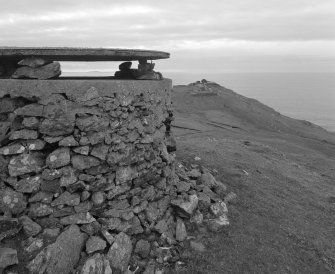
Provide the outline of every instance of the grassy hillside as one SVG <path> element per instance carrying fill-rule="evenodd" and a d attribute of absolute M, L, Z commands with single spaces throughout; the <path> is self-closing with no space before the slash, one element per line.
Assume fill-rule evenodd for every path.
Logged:
<path fill-rule="evenodd" d="M 194 232 L 194 236 L 207 246 L 203 253 L 194 251 L 184 255 L 187 264 L 184 273 L 335 273 L 335 265 L 335 135 L 311 123 L 286 117 L 255 100 L 247 98 L 215 84 L 207 84 L 207 91 L 198 86 L 174 86 L 173 97 L 175 114 L 174 131 L 178 143 L 177 157 L 186 163 L 200 164 L 218 171 L 217 177 L 226 183 L 231 190 L 238 194 L 238 202 L 230 207 L 229 214 L 231 225 L 226 231 L 216 234 L 205 231 Z M 200 157 L 201 161 L 196 161 L 194 157 Z"/>

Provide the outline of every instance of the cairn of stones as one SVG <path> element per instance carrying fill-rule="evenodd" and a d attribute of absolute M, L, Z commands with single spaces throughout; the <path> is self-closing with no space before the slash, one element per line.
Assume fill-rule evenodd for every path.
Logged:
<path fill-rule="evenodd" d="M 205 79 L 200 80 L 202 81 L 197 81 L 193 83 L 190 83 L 189 86 L 193 86 L 192 87 L 194 91 L 192 94 L 194 96 L 215 96 L 217 95 L 217 91 L 213 90 L 210 86 L 215 85 L 213 86 L 218 85 L 214 82 L 210 82 Z"/>
<path fill-rule="evenodd" d="M 129 80 L 68 80 L 60 78 L 60 66 L 55 55 L 55 61 L 29 56 L 17 62 L 17 70 L 12 70 L 11 79 L 0 79 L 0 272 L 9 273 L 79 273 L 84 274 L 133 273 L 163 273 L 164 268 L 182 262 L 181 251 L 188 240 L 188 228 L 205 226 L 212 231 L 217 231 L 229 225 L 227 203 L 237 197 L 232 192 L 227 195 L 226 186 L 215 179 L 208 169 L 196 165 L 188 168 L 175 161 L 176 145 L 171 132 L 171 123 L 173 119 L 170 94 L 171 80 L 163 79 L 162 75 L 153 71 L 153 65 L 141 59 L 138 70 L 132 70 L 130 61 L 122 63 L 115 77 Z M 2 63 L 3 68 L 14 67 Z"/>

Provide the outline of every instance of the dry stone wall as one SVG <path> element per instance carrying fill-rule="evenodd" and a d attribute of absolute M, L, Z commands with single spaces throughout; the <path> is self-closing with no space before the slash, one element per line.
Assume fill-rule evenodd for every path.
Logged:
<path fill-rule="evenodd" d="M 115 197 L 127 192 L 122 198 L 124 205 L 119 205 L 120 210 L 131 206 L 125 202 L 130 189 L 140 195 L 143 185 L 153 185 L 160 181 L 163 170 L 168 173 L 171 160 L 164 141 L 166 130 L 165 123 L 169 116 L 171 82 L 167 80 L 154 84 L 139 83 L 105 82 L 103 88 L 101 81 L 97 87 L 91 82 L 87 85 L 78 86 L 69 90 L 62 83 L 59 88 L 56 81 L 53 90 L 42 82 L 24 81 L 22 85 L 28 84 L 24 89 L 17 88 L 15 82 L 8 80 L 7 92 L 2 90 L 0 102 L 1 128 L 1 180 L 4 187 L 0 193 L 0 211 L 4 213 L 25 214 L 33 218 L 39 218 L 49 216 L 59 218 L 59 222 L 64 225 L 79 223 L 91 223 L 94 219 L 89 212 L 93 210 L 102 212 L 104 208 L 110 205 Z M 132 207 L 141 206 L 142 198 L 132 200 Z"/>
<path fill-rule="evenodd" d="M 169 261 L 176 262 L 179 258 L 177 246 L 187 238 L 186 219 L 200 226 L 207 215 L 209 225 L 214 231 L 228 224 L 226 203 L 217 197 L 226 191 L 225 186 L 219 182 L 205 169 L 188 169 L 176 163 L 174 157 L 175 143 L 172 138 L 170 124 L 173 119 L 170 100 L 171 81 L 167 79 L 159 81 L 111 80 L 15 80 L 7 79 L 0 82 L 0 241 L 5 247 L 0 249 L 0 269 L 19 263 L 19 274 L 21 268 L 30 273 L 69 273 L 75 269 L 79 273 L 112 273 L 112 269 L 121 273 L 127 272 L 130 264 L 140 272 L 153 273 L 157 264 L 164 265 Z M 22 235 L 18 257 L 13 245 L 16 235 Z"/>

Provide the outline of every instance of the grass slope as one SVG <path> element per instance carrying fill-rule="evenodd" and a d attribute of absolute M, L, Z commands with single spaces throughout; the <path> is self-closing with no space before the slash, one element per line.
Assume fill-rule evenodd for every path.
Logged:
<path fill-rule="evenodd" d="M 189 163 L 199 163 L 194 160 L 195 156 L 201 157 L 200 164 L 218 170 L 217 177 L 227 184 L 231 190 L 238 194 L 238 203 L 229 206 L 230 227 L 221 233 L 213 234 L 206 231 L 197 232 L 195 236 L 206 245 L 206 251 L 202 253 L 192 252 L 187 256 L 188 264 L 182 273 L 335 273 L 335 142 L 335 135 L 311 123 L 286 117 L 255 100 L 244 97 L 215 84 L 208 84 L 216 95 L 201 94 L 192 86 L 175 86 L 172 95 L 175 113 L 174 131 L 178 146 L 177 157 L 182 161 Z"/>

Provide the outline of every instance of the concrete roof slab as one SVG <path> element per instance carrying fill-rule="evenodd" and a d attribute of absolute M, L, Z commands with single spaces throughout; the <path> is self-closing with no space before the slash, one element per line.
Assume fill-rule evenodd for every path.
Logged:
<path fill-rule="evenodd" d="M 129 49 L 101 48 L 90 48 L 68 47 L 0 47 L 0 60 L 14 61 L 17 62 L 25 58 L 33 56 L 52 61 L 87 61 L 91 62 L 98 61 L 123 61 L 146 60 L 150 60 L 165 59 L 170 57 L 169 53 L 160 51 Z"/>

